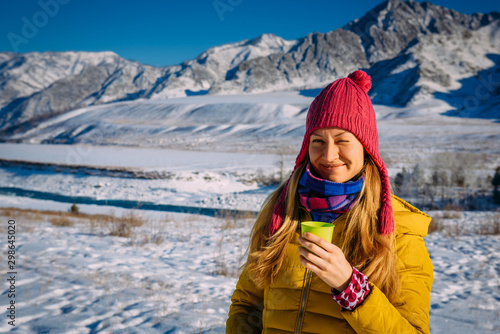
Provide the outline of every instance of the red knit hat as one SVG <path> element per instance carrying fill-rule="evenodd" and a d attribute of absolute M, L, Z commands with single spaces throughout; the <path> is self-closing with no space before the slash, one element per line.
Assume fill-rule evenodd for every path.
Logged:
<path fill-rule="evenodd" d="M 387 169 L 379 154 L 378 135 L 375 115 L 371 101 L 367 93 L 371 87 L 371 78 L 364 72 L 359 70 L 350 74 L 347 78 L 339 79 L 326 86 L 313 101 L 309 108 L 306 121 L 306 131 L 301 149 L 296 159 L 294 171 L 308 156 L 310 136 L 315 130 L 325 127 L 335 127 L 344 129 L 354 134 L 374 161 L 378 168 L 381 180 L 381 204 L 379 222 L 379 232 L 384 235 L 388 235 L 394 231 L 394 221 L 391 200 L 390 183 Z M 274 234 L 282 225 L 286 194 L 288 190 L 289 178 L 275 206 L 270 226 L 270 235 Z"/>

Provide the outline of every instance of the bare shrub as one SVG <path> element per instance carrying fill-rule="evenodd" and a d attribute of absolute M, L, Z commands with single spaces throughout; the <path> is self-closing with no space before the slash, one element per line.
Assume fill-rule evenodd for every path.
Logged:
<path fill-rule="evenodd" d="M 223 258 L 221 259 L 216 259 L 215 263 L 216 265 L 216 267 L 214 273 L 216 275 L 229 277 L 229 269 Z"/>
<path fill-rule="evenodd" d="M 120 218 L 114 217 L 111 220 L 109 227 L 110 229 L 110 235 L 115 236 L 126 237 L 130 237 L 133 228 L 141 226 L 145 224 L 147 220 L 139 216 L 135 213 L 131 211 L 125 214 Z"/>
<path fill-rule="evenodd" d="M 237 220 L 236 215 L 227 215 L 223 218 L 222 229 L 223 230 L 233 229 L 235 228 L 237 224 Z"/>
<path fill-rule="evenodd" d="M 148 244 L 154 244 L 158 245 L 162 244 L 165 240 L 164 236 L 163 235 L 158 233 L 153 233 L 155 234 L 145 234 L 139 241 L 135 242 L 138 245 L 142 246 Z"/>
<path fill-rule="evenodd" d="M 444 211 L 443 214 L 443 218 L 448 219 L 459 219 L 463 218 L 463 212 L 457 211 Z"/>
<path fill-rule="evenodd" d="M 72 226 L 75 222 L 88 217 L 88 215 L 84 214 L 76 214 L 68 212 L 62 212 L 45 210 L 29 209 L 23 209 L 8 207 L 10 208 L 2 208 L 0 209 L 8 218 L 19 220 L 23 223 L 31 223 L 35 222 L 37 223 L 48 220 L 55 226 Z M 24 225 L 24 230 L 28 231 L 32 230 L 32 227 L 28 227 L 28 225 Z"/>
<path fill-rule="evenodd" d="M 94 229 L 99 228 L 107 229 L 110 235 L 126 237 L 130 237 L 133 228 L 141 226 L 145 224 L 148 220 L 131 211 L 126 213 L 121 217 L 117 217 L 113 211 L 108 214 L 85 214 L 78 212 L 62 212 L 43 210 L 8 208 L 4 208 L 0 211 L 7 212 L 13 217 L 25 217 L 25 220 L 33 220 L 38 222 L 47 219 L 55 226 L 73 226 L 74 222 L 85 222 L 89 224 L 91 233 L 94 233 Z M 163 242 L 161 235 L 149 238 L 155 243 L 159 244 Z"/>
<path fill-rule="evenodd" d="M 450 203 L 448 204 L 444 207 L 445 212 L 446 211 L 460 211 L 464 208 L 456 204 Z"/>
<path fill-rule="evenodd" d="M 216 275 L 225 276 L 231 276 L 232 274 L 226 261 L 223 249 L 223 245 L 224 239 L 223 235 L 222 235 L 219 240 L 216 247 L 216 253 L 214 258 L 215 266 L 214 274 Z"/>
<path fill-rule="evenodd" d="M 55 226 L 59 226 L 63 227 L 72 226 L 73 224 L 73 223 L 68 217 L 64 216 L 58 216 L 50 218 L 50 222 Z"/>
<path fill-rule="evenodd" d="M 132 227 L 139 227 L 147 223 L 147 219 L 144 218 L 139 216 L 139 215 L 132 211 L 130 211 L 122 216 L 120 220 Z"/>
<path fill-rule="evenodd" d="M 38 213 L 34 213 L 33 219 L 39 221 L 43 219 L 43 217 L 40 213 L 36 212 Z"/>
<path fill-rule="evenodd" d="M 223 237 L 235 232 L 229 231 L 239 227 L 245 226 L 245 223 L 253 221 L 256 215 L 256 213 L 249 211 L 245 212 L 224 212 L 218 218 L 222 220 L 220 237 L 217 241 L 214 254 L 214 260 L 215 268 L 211 274 L 229 277 L 237 277 L 239 265 L 235 265 L 226 259 L 226 250 L 224 246 L 228 239 Z M 240 249 L 244 250 L 240 242 Z M 245 240 L 249 235 L 244 235 Z M 230 242 L 234 242 L 233 238 Z"/>
<path fill-rule="evenodd" d="M 130 237 L 132 229 L 131 226 L 127 225 L 127 224 L 120 221 L 113 221 L 110 227 L 110 235 L 113 236 L 126 237 Z"/>
<path fill-rule="evenodd" d="M 3 209 L 3 212 L 7 218 L 11 218 L 12 217 L 12 213 L 10 209 L 6 208 L 8 209 Z"/>
<path fill-rule="evenodd" d="M 433 217 L 430 224 L 429 223 L 428 232 L 429 234 L 442 231 L 444 227 L 443 226 L 443 222 L 441 217 L 437 216 L 438 217 Z"/>
<path fill-rule="evenodd" d="M 247 221 L 252 221 L 256 218 L 257 213 L 250 211 L 247 211 L 243 212 L 224 212 L 218 215 L 217 218 L 223 221 L 221 227 L 222 231 L 235 228 L 238 224 L 238 222 Z"/>
<path fill-rule="evenodd" d="M 100 228 L 109 229 L 109 228 L 113 223 L 116 218 L 112 212 L 111 214 L 107 215 L 100 214 L 94 215 L 89 216 L 88 219 L 90 229 L 90 233 L 94 233 L 96 228 Z"/>
<path fill-rule="evenodd" d="M 481 235 L 500 235 L 500 212 L 497 212 L 492 216 L 485 222 L 479 226 L 477 233 Z"/>
<path fill-rule="evenodd" d="M 455 224 L 450 224 L 444 227 L 443 230 L 444 234 L 449 237 L 455 237 L 460 236 L 465 234 L 466 230 L 463 223 L 457 223 Z"/>
<path fill-rule="evenodd" d="M 31 221 L 25 221 L 27 222 L 23 222 L 22 229 L 25 232 L 30 233 L 35 231 L 35 226 L 37 226 L 37 224 L 36 224 Z"/>
<path fill-rule="evenodd" d="M 151 242 L 157 245 L 158 245 L 162 244 L 165 240 L 165 238 L 160 234 L 153 234 L 151 238 Z"/>
<path fill-rule="evenodd" d="M 282 179 L 282 172 L 278 173 L 269 174 L 265 174 L 263 170 L 262 169 L 258 169 L 257 174 L 254 180 L 256 182 L 264 186 L 272 186 L 279 185 Z"/>
<path fill-rule="evenodd" d="M 141 226 L 145 224 L 147 220 L 141 217 L 135 212 L 131 211 L 131 212 L 126 213 L 121 217 L 117 217 L 112 211 L 110 214 L 102 215 L 103 214 L 89 216 L 89 225 L 92 234 L 96 228 L 103 228 L 108 230 L 110 235 L 115 236 L 126 237 L 130 237 L 132 232 L 133 228 Z"/>
<path fill-rule="evenodd" d="M 182 219 L 183 222 L 191 222 L 189 223 L 197 222 L 201 220 L 201 216 L 198 214 L 188 214 L 190 215 L 185 215 Z M 177 219 L 169 218 L 168 220 L 166 216 L 166 221 L 169 222 L 175 221 Z"/>
<path fill-rule="evenodd" d="M 432 220 L 429 226 L 428 231 L 429 234 L 437 232 L 441 232 L 444 236 L 453 237 L 462 235 L 465 233 L 464 224 L 459 222 L 447 222 L 445 221 L 450 220 L 463 218 L 462 212 L 448 211 L 444 211 L 442 212 L 437 212 L 433 215 Z"/>

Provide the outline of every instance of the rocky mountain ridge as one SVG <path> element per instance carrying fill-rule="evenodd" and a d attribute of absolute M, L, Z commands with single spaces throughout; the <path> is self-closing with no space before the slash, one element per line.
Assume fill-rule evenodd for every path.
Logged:
<path fill-rule="evenodd" d="M 326 33 L 315 32 L 296 40 L 285 40 L 273 34 L 264 34 L 254 39 L 212 47 L 194 59 L 175 66 L 155 67 L 124 59 L 112 52 L 53 52 L 20 54 L 0 52 L 0 135 L 6 138 L 13 134 L 23 132 L 44 120 L 77 108 L 111 102 L 144 99 L 158 99 L 207 94 L 235 94 L 320 88 L 356 69 L 363 68 L 372 75 L 374 85 L 370 93 L 375 103 L 403 106 L 423 100 L 437 93 L 446 94 L 461 87 L 461 80 L 477 76 L 488 69 L 498 69 L 500 48 L 500 14 L 495 12 L 487 14 L 464 14 L 425 2 L 389 0 L 380 4 L 359 19 L 349 23 L 343 27 Z M 490 94 L 498 97 L 497 86 Z M 487 73 L 498 76 L 498 70 L 494 70 Z"/>

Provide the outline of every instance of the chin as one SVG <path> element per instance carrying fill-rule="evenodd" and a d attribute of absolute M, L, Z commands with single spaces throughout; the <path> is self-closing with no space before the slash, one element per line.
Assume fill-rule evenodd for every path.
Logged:
<path fill-rule="evenodd" d="M 350 178 L 339 176 L 327 175 L 323 175 L 322 178 L 329 181 L 339 183 L 345 183 Z"/>

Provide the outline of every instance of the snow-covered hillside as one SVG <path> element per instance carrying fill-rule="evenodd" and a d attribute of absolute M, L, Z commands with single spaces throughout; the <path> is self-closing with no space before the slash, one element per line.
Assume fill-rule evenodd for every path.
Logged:
<path fill-rule="evenodd" d="M 300 147 L 305 127 L 305 117 L 315 91 L 291 91 L 283 92 L 227 96 L 198 96 L 161 100 L 138 100 L 83 108 L 72 111 L 46 121 L 25 132 L 12 136 L 14 141 L 35 144 L 82 144 L 165 148 L 181 150 L 283 154 L 296 154 Z M 500 150 L 490 142 L 500 140 L 500 124 L 484 119 L 468 119 L 461 117 L 450 117 L 442 114 L 454 108 L 444 101 L 436 99 L 428 99 L 405 107 L 392 107 L 381 105 L 374 105 L 378 120 L 381 151 L 395 162 L 420 160 L 429 153 L 460 151 L 475 153 L 500 154 Z"/>
<path fill-rule="evenodd" d="M 54 143 L 63 144 L 84 143 L 102 145 L 167 147 L 185 150 L 233 150 L 253 151 L 266 149 L 274 151 L 278 148 L 287 146 L 283 140 L 293 140 L 301 135 L 307 109 L 313 98 L 300 95 L 298 91 L 244 96 L 195 96 L 163 100 L 145 100 L 124 102 L 88 107 L 71 111 L 43 122 L 25 132 L 12 136 L 12 139 L 32 143 Z"/>

